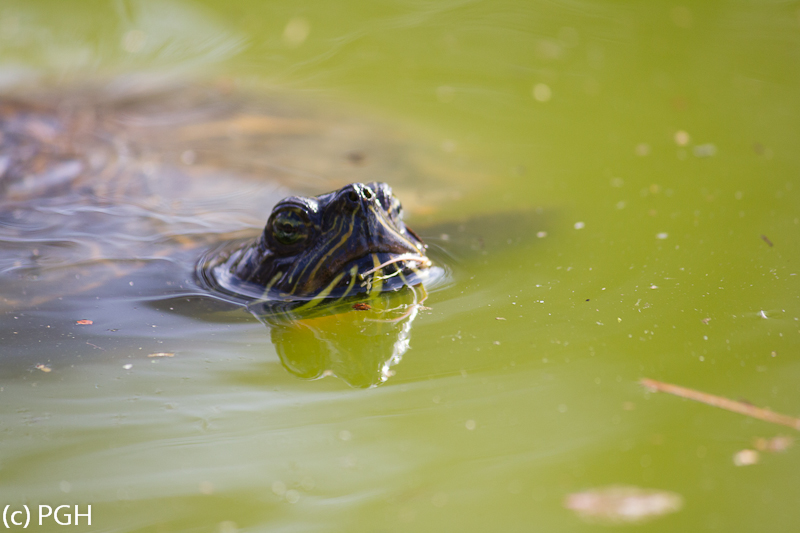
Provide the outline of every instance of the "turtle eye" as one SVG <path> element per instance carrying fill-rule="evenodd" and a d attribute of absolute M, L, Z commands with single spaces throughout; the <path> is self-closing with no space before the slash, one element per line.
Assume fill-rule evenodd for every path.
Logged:
<path fill-rule="evenodd" d="M 273 236 L 278 243 L 288 246 L 297 244 L 307 239 L 310 233 L 310 223 L 305 213 L 295 209 L 289 209 L 278 212 L 274 215 L 271 223 Z"/>

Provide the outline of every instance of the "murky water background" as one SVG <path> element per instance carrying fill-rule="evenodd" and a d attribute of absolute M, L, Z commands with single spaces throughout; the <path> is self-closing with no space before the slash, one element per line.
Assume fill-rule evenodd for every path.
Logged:
<path fill-rule="evenodd" d="M 123 194 L 101 207 L 72 197 L 34 198 L 1 215 L 0 287 L 5 302 L 0 320 L 0 505 L 93 505 L 92 531 L 580 531 L 594 529 L 562 505 L 567 494 L 614 484 L 677 492 L 684 501 L 682 510 L 639 527 L 648 531 L 792 531 L 800 527 L 797 448 L 761 456 L 759 465 L 734 466 L 733 456 L 758 438 L 792 434 L 792 430 L 665 395 L 647 394 L 637 382 L 642 376 L 680 384 L 790 414 L 799 414 L 797 347 L 800 322 L 797 275 L 800 10 L 794 3 L 715 2 L 699 6 L 654 2 L 634 6 L 600 2 L 406 2 L 391 3 L 189 2 L 5 2 L 0 9 L 0 82 L 10 92 L 101 90 L 118 95 L 139 87 L 202 80 L 223 102 L 242 101 L 270 116 L 299 117 L 323 125 L 290 137 L 246 130 L 264 141 L 263 153 L 155 135 L 160 125 L 145 121 L 136 126 L 155 149 L 133 160 L 154 189 L 147 195 Z M 194 281 L 194 262 L 207 244 L 258 232 L 273 201 L 287 192 L 322 193 L 350 180 L 389 180 L 407 206 L 407 222 L 428 240 L 435 258 L 451 270 L 451 281 L 432 292 L 407 329 L 408 348 L 377 388 L 350 387 L 342 378 L 299 379 L 282 360 L 275 326 L 205 293 Z M 334 341 L 345 348 L 362 342 L 349 332 Z M 133 108 L 152 118 L 161 113 L 140 103 Z M 188 97 L 176 107 L 208 109 Z"/>

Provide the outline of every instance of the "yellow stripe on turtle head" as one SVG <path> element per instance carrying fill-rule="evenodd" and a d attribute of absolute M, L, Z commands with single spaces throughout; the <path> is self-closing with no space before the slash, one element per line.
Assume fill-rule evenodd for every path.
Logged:
<path fill-rule="evenodd" d="M 374 293 L 380 293 L 382 289 L 383 283 L 383 270 L 379 269 L 372 274 L 372 283 L 368 283 L 368 295 L 372 295 Z M 372 254 L 373 264 L 375 268 L 378 268 L 381 264 L 377 254 Z"/>
<path fill-rule="evenodd" d="M 304 311 L 315 307 L 324 301 L 333 290 L 343 277 L 346 273 L 342 272 L 335 277 L 328 286 L 319 293 L 312 299 L 298 308 L 297 311 Z"/>
<path fill-rule="evenodd" d="M 342 299 L 346 298 L 354 286 L 357 280 L 358 270 L 357 266 L 353 266 L 350 270 L 351 279 L 349 284 L 347 288 L 341 297 Z"/>
<path fill-rule="evenodd" d="M 262 298 L 268 299 L 269 293 L 272 288 L 277 282 L 283 274 L 283 273 L 279 271 L 274 275 L 266 286 L 263 293 Z"/>

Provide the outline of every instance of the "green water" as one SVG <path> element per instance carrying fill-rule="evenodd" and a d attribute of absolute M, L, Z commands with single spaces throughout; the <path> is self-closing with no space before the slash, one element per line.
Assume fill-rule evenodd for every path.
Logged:
<path fill-rule="evenodd" d="M 47 305 L 4 312 L 0 369 L 0 505 L 92 505 L 92 526 L 71 527 L 84 531 L 585 531 L 604 527 L 585 523 L 562 505 L 567 494 L 615 484 L 672 491 L 683 497 L 683 510 L 637 527 L 644 531 L 796 531 L 800 526 L 797 449 L 762 455 L 760 464 L 735 467 L 732 456 L 758 438 L 792 434 L 793 430 L 665 395 L 647 394 L 636 381 L 648 376 L 794 415 L 800 413 L 798 266 L 800 139 L 800 7 L 795 3 L 765 2 L 407 2 L 5 2 L 0 8 L 0 82 L 5 86 L 68 87 L 141 75 L 208 80 L 255 94 L 287 94 L 294 102 L 379 122 L 387 136 L 401 138 L 417 162 L 391 176 L 409 210 L 408 222 L 429 240 L 437 258 L 453 271 L 450 284 L 432 292 L 410 329 L 408 349 L 377 388 L 353 388 L 337 377 L 303 381 L 284 368 L 273 340 L 275 328 L 238 309 L 217 310 L 205 297 L 126 293 L 127 277 L 100 300 L 88 292 Z M 97 323 L 81 330 L 73 321 L 89 316 Z M 48 521 L 28 529 L 61 530 Z M 153 352 L 175 352 L 175 357 L 147 358 Z"/>

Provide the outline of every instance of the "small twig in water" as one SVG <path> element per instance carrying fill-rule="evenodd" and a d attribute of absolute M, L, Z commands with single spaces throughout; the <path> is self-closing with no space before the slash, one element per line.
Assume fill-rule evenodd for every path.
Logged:
<path fill-rule="evenodd" d="M 429 265 L 430 261 L 428 258 L 418 254 L 401 254 L 373 268 L 359 274 L 359 275 L 362 280 L 366 278 L 366 276 L 391 264 L 404 261 L 414 261 L 424 265 Z"/>
<path fill-rule="evenodd" d="M 652 391 L 664 392 L 710 405 L 765 421 L 790 427 L 800 431 L 800 419 L 786 415 L 776 413 L 767 409 L 755 407 L 749 404 L 675 385 L 646 378 L 641 378 L 640 383 Z"/>

